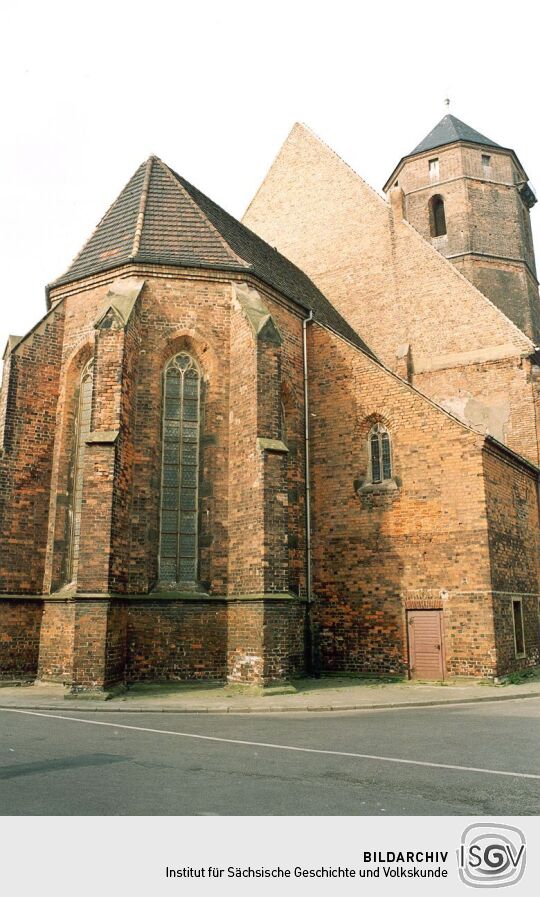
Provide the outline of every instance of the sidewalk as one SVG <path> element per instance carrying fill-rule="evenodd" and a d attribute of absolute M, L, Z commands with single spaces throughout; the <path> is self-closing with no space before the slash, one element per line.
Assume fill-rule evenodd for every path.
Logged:
<path fill-rule="evenodd" d="M 540 697 L 540 677 L 514 685 L 471 684 L 465 683 L 443 685 L 400 682 L 381 683 L 370 680 L 332 676 L 316 680 L 307 678 L 294 681 L 288 688 L 269 689 L 263 694 L 254 689 L 208 684 L 177 683 L 141 684 L 131 687 L 126 692 L 106 701 L 93 698 L 65 697 L 66 691 L 62 685 L 44 684 L 17 687 L 9 686 L 0 688 L 0 708 L 64 712 L 202 713 L 320 712 L 430 706 Z"/>

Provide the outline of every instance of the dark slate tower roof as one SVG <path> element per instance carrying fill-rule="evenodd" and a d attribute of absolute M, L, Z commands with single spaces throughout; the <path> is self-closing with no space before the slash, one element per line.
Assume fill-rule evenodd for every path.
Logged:
<path fill-rule="evenodd" d="M 412 151 L 401 158 L 384 185 L 383 189 L 385 193 L 391 187 L 405 162 L 419 154 L 437 149 L 460 141 L 494 148 L 511 155 L 517 167 L 523 182 L 527 182 L 528 178 L 518 157 L 513 149 L 502 146 L 474 129 L 453 115 L 447 113 L 428 134 Z M 533 199 L 528 201 L 534 202 L 534 194 Z"/>
<path fill-rule="evenodd" d="M 463 141 L 475 143 L 488 146 L 499 147 L 499 145 L 466 124 L 462 121 L 451 114 L 446 114 L 420 143 L 413 149 L 409 155 L 413 155 L 459 141 Z"/>
<path fill-rule="evenodd" d="M 337 332 L 373 357 L 370 349 L 309 278 L 291 262 L 175 172 L 155 155 L 141 164 L 64 274 L 49 285 L 48 290 L 127 264 L 135 263 L 234 271 L 253 275 L 308 311 L 312 309 L 314 318 Z"/>

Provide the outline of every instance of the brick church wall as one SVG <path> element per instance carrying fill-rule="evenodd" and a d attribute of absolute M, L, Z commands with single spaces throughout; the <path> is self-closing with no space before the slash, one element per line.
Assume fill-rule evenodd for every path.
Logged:
<path fill-rule="evenodd" d="M 131 526 L 133 515 L 134 476 L 137 434 L 137 417 L 136 410 L 138 373 L 142 343 L 140 314 L 136 306 L 126 329 L 123 347 L 122 368 L 123 375 L 122 388 L 119 398 L 118 416 L 121 423 L 119 436 L 116 450 L 112 515 L 111 563 L 110 574 L 110 587 L 112 592 L 127 592 L 129 588 L 131 541 Z M 143 301 L 144 293 L 138 301 Z"/>
<path fill-rule="evenodd" d="M 448 675 L 495 675 L 495 652 L 489 527 L 493 525 L 487 509 L 483 478 L 482 439 L 439 411 L 423 397 L 337 338 L 315 325 L 311 335 L 310 356 L 312 369 L 311 412 L 313 463 L 314 586 L 322 669 L 401 674 L 407 669 L 406 609 L 432 607 L 443 608 Z M 390 491 L 370 489 L 366 482 L 368 433 L 374 421 L 382 421 L 391 434 L 396 488 Z M 506 564 L 511 576 L 519 570 L 523 557 L 518 545 L 511 546 Z M 496 476 L 515 480 L 507 465 L 496 459 Z M 528 514 L 535 513 L 535 499 L 529 493 L 526 504 Z"/>
<path fill-rule="evenodd" d="M 41 623 L 43 607 L 42 602 L 38 600 L 11 600 L 4 598 L 0 598 L 0 680 L 34 680 L 37 674 Z"/>
<path fill-rule="evenodd" d="M 162 376 L 169 357 L 184 349 L 197 357 L 203 371 L 203 395 L 200 560 L 202 585 L 216 595 L 289 591 L 288 558 L 296 563 L 292 586 L 301 591 L 305 580 L 303 492 L 301 316 L 270 290 L 260 292 L 278 323 L 283 346 L 258 340 L 242 311 L 231 307 L 233 286 L 218 275 L 183 274 L 140 270 L 146 283 L 125 331 L 93 329 L 113 275 L 62 290 L 67 317 L 53 468 L 56 490 L 52 499 L 48 558 L 51 587 L 58 589 L 65 581 L 70 475 L 80 374 L 91 354 L 95 354 L 92 433 L 121 429 L 116 445 L 92 442 L 85 451 L 85 490 L 82 500 L 86 534 L 81 541 L 79 591 L 104 593 L 101 602 L 89 597 L 46 603 L 38 675 L 45 680 L 69 681 L 78 689 L 106 683 L 121 666 L 119 655 L 123 632 L 127 632 L 127 678 L 223 678 L 236 668 L 230 653 L 235 640 L 240 648 L 248 618 L 262 620 L 270 659 L 256 675 L 270 682 L 285 666 L 293 676 L 304 664 L 304 604 L 288 603 L 267 607 L 264 601 L 242 603 L 244 618 L 239 620 L 231 603 L 221 612 L 217 603 L 149 599 L 129 602 L 125 621 L 118 598 L 109 604 L 106 592 L 143 594 L 157 583 L 161 460 Z M 291 453 L 262 452 L 256 438 L 280 440 L 282 424 L 280 406 L 285 383 L 289 408 L 288 431 Z M 266 646 L 259 633 L 260 655 L 266 657 Z M 288 527 L 289 493 L 294 510 Z M 268 617 L 273 619 L 272 632 L 263 621 Z"/>
<path fill-rule="evenodd" d="M 2 542 L 2 552 L 0 558 L 0 592 L 34 593 L 42 591 L 45 567 L 52 459 L 55 430 L 61 351 L 64 323 L 64 309 L 59 307 L 48 314 L 12 351 L 7 373 L 9 381 L 3 389 L 7 392 L 4 408 L 3 439 L 0 455 L 0 538 Z"/>
<path fill-rule="evenodd" d="M 516 356 L 483 363 L 471 363 L 467 365 L 424 372 L 414 376 L 413 382 L 416 387 L 448 411 L 482 432 L 488 432 L 518 454 L 522 454 L 534 463 L 538 465 L 537 421 L 534 402 L 532 367 L 529 359 Z"/>
<path fill-rule="evenodd" d="M 293 678 L 305 670 L 304 646 L 305 632 L 305 606 L 303 602 L 286 599 L 282 600 L 270 600 L 230 601 L 229 606 L 229 628 L 227 660 L 229 681 L 244 684 L 254 681 L 263 684 Z"/>
<path fill-rule="evenodd" d="M 161 680 L 171 679 L 188 680 L 224 680 L 226 675 L 227 611 L 226 601 L 206 601 L 202 599 L 189 601 L 159 600 L 156 596 L 155 600 L 141 602 L 134 599 L 128 602 L 128 647 L 126 672 L 128 681 Z"/>
<path fill-rule="evenodd" d="M 75 608 L 73 603 L 68 601 L 44 600 L 43 605 L 43 615 L 41 625 L 38 672 L 37 678 L 44 681 L 63 682 L 70 682 L 73 668 Z"/>
<path fill-rule="evenodd" d="M 306 589 L 305 500 L 305 461 L 302 323 L 303 314 L 294 313 L 267 290 L 260 288 L 261 294 L 276 324 L 282 339 L 280 381 L 280 393 L 278 397 L 278 410 L 281 403 L 283 415 L 280 419 L 276 432 L 279 439 L 284 439 L 288 451 L 284 460 L 286 468 L 286 484 L 279 483 L 279 492 L 284 484 L 287 491 L 286 497 L 288 550 L 288 590 L 303 597 Z M 286 432 L 281 432 L 284 424 Z"/>
<path fill-rule="evenodd" d="M 262 565 L 264 530 L 264 511 L 262 499 L 263 479 L 263 458 L 257 446 L 257 359 L 255 338 L 251 326 L 239 308 L 231 314 L 230 349 L 229 476 L 229 510 L 228 533 L 229 537 L 228 582 L 228 594 L 264 591 L 264 576 Z"/>
<path fill-rule="evenodd" d="M 127 667 L 127 682 L 168 680 L 197 681 L 229 681 L 240 684 L 262 684 L 293 677 L 304 671 L 305 602 L 286 599 L 243 598 L 239 600 L 220 598 L 163 599 L 157 596 L 152 600 L 128 599 Z"/>
<path fill-rule="evenodd" d="M 498 452 L 484 452 L 484 470 L 489 529 L 489 545 L 493 595 L 495 632 L 500 674 L 540 664 L 540 567 L 539 514 L 537 492 L 537 477 L 534 472 L 501 460 Z M 525 657 L 516 657 L 511 601 L 516 598 L 521 599 L 524 625 Z"/>

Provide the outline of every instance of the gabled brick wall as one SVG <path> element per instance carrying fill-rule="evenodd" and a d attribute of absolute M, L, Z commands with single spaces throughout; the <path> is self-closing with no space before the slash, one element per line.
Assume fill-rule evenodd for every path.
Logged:
<path fill-rule="evenodd" d="M 528 337 L 407 222 L 403 199 L 398 190 L 391 203 L 384 200 L 344 162 L 304 126 L 295 125 L 244 216 L 245 223 L 305 270 L 378 356 L 391 369 L 405 377 L 411 376 L 415 385 L 427 395 L 445 404 L 472 426 L 478 418 L 489 420 L 484 428 L 535 463 L 538 459 L 538 442 L 530 383 L 530 363 L 526 360 L 534 348 Z M 503 407 L 493 412 L 493 395 L 504 394 Z"/>

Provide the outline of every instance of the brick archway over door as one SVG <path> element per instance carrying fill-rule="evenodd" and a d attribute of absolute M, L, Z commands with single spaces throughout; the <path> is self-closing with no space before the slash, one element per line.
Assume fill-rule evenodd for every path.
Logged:
<path fill-rule="evenodd" d="M 432 679 L 437 680 L 444 679 L 445 673 L 444 644 L 442 610 L 411 610 L 407 612 L 409 653 L 409 667 L 411 679 Z"/>

